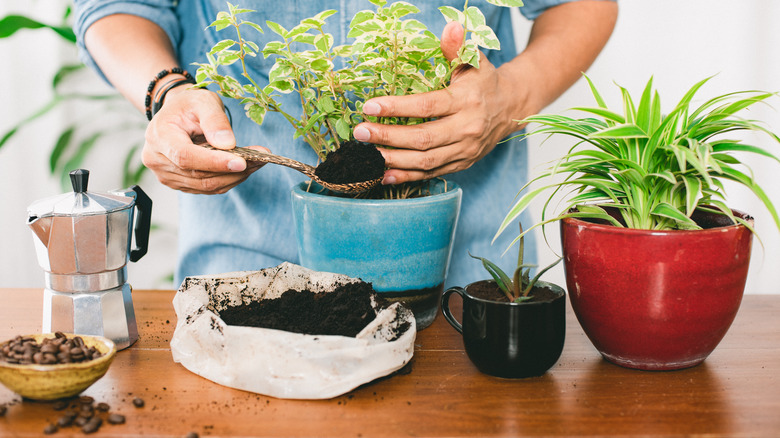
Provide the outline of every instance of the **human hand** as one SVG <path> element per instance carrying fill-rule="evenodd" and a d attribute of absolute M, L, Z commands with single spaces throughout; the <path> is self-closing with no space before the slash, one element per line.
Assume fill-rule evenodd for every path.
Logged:
<path fill-rule="evenodd" d="M 506 76 L 501 70 L 496 68 L 481 53 L 480 68 L 461 67 L 454 73 L 448 89 L 406 96 L 386 96 L 368 100 L 363 107 L 363 113 L 373 116 L 394 117 L 432 118 L 436 120 L 412 126 L 395 126 L 366 122 L 355 127 L 353 134 L 355 139 L 395 148 L 380 148 L 389 169 L 385 172 L 383 184 L 395 184 L 410 181 L 427 179 L 467 169 L 490 152 L 501 139 L 519 128 L 513 117 L 512 101 L 523 97 L 507 91 L 517 80 Z M 448 60 L 454 59 L 463 39 L 463 29 L 458 23 L 452 22 L 445 27 L 441 40 L 442 49 Z"/>
<path fill-rule="evenodd" d="M 168 93 L 164 105 L 154 117 L 147 127 L 142 157 L 143 163 L 155 173 L 160 182 L 174 189 L 188 193 L 209 194 L 217 194 L 224 193 L 247 179 L 253 172 L 262 167 L 263 163 L 254 162 L 248 163 L 242 158 L 229 153 L 205 149 L 195 144 L 196 139 L 204 140 L 218 149 L 232 149 L 237 144 L 219 96 L 211 91 L 179 86 Z M 266 147 L 255 148 L 267 151 Z"/>

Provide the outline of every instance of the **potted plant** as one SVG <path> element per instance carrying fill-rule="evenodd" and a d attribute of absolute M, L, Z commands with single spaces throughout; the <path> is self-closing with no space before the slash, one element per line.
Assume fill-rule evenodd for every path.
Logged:
<path fill-rule="evenodd" d="M 542 375 L 553 366 L 561 354 L 565 337 L 565 291 L 557 285 L 538 280 L 543 274 L 558 263 L 560 259 L 530 278 L 531 265 L 524 264 L 524 244 L 521 236 L 519 246 L 517 267 L 512 278 L 492 262 L 484 258 L 471 256 L 480 260 L 493 279 L 474 282 L 464 287 L 453 287 L 446 290 L 441 299 L 442 312 L 448 322 L 462 335 L 466 352 L 469 358 L 481 372 L 494 376 L 508 378 L 522 378 Z M 448 302 L 453 293 L 460 294 L 463 304 L 461 323 L 453 315 Z"/>
<path fill-rule="evenodd" d="M 668 114 L 662 114 L 659 94 L 655 92 L 650 78 L 638 103 L 622 88 L 623 114 L 608 108 L 592 82 L 588 79 L 597 108 L 576 108 L 587 116 L 579 119 L 561 115 L 537 115 L 522 121 L 541 125 L 531 134 L 562 135 L 575 138 L 577 142 L 568 152 L 522 190 L 539 181 L 553 180 L 522 195 L 511 209 L 497 232 L 501 233 L 534 200 L 546 194 L 542 220 L 537 226 L 560 220 L 565 273 L 573 310 L 586 334 L 605 359 L 622 366 L 648 370 L 670 370 L 693 366 L 703 361 L 724 337 L 738 310 L 745 285 L 751 251 L 753 218 L 727 207 L 723 182 L 730 181 L 748 188 L 763 202 L 780 229 L 780 219 L 773 205 L 733 152 L 751 152 L 778 162 L 778 158 L 767 150 L 724 136 L 735 131 L 753 131 L 765 134 L 776 142 L 780 139 L 757 122 L 734 115 L 775 95 L 755 90 L 731 93 L 712 98 L 697 107 L 692 104 L 695 94 L 710 78 L 697 82 Z M 549 218 L 548 209 L 555 196 L 564 190 L 571 194 L 558 214 Z"/>
<path fill-rule="evenodd" d="M 458 57 L 450 62 L 442 55 L 439 39 L 419 21 L 411 18 L 418 8 L 406 2 L 388 3 L 384 0 L 371 0 L 377 9 L 358 12 L 350 21 L 348 37 L 355 39 L 350 44 L 334 46 L 334 37 L 324 30 L 326 20 L 337 12 L 330 9 L 303 20 L 290 30 L 269 20 L 265 26 L 279 38 L 261 48 L 247 37 L 252 32 L 264 32 L 260 25 L 241 19 L 246 10 L 229 4 L 229 11 L 220 12 L 212 25 L 219 29 L 232 29 L 237 38 L 220 41 L 208 53 L 208 63 L 199 64 L 197 78 L 201 86 L 215 84 L 223 96 L 241 100 L 250 119 L 259 124 L 272 113 L 279 115 L 293 126 L 296 137 L 301 137 L 324 160 L 347 144 L 353 145 L 352 127 L 365 120 L 390 124 L 416 124 L 426 120 L 409 118 L 375 118 L 362 114 L 363 101 L 376 96 L 418 93 L 446 88 L 456 68 L 465 64 L 478 68 L 479 47 L 498 49 L 498 40 L 478 8 L 465 6 L 462 11 L 447 7 L 440 8 L 446 19 L 459 21 L 465 29 L 465 40 Z M 453 239 L 460 209 L 461 190 L 456 184 L 438 179 L 424 182 L 383 187 L 359 198 L 337 196 L 308 181 L 293 187 L 292 201 L 301 265 L 319 271 L 337 272 L 368 281 L 386 298 L 405 302 L 414 312 L 419 330 L 428 326 L 436 316 L 451 253 Z M 219 70 L 224 67 L 260 54 L 275 59 L 265 85 L 250 77 L 230 77 Z M 291 93 L 298 94 L 302 109 L 301 114 L 290 114 L 278 98 Z M 498 6 L 521 6 L 519 0 L 490 0 Z"/>

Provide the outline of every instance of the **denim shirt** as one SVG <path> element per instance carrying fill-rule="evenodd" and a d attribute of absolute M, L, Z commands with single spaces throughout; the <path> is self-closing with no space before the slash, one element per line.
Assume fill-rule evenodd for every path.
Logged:
<path fill-rule="evenodd" d="M 178 284 L 187 276 L 266 268 L 286 261 L 299 262 L 290 202 L 290 189 L 306 177 L 283 166 L 267 165 L 253 174 L 244 182 L 223 195 L 179 194 L 178 262 L 174 281 Z M 446 286 L 461 285 L 489 277 L 480 262 L 468 256 L 468 252 L 490 259 L 511 273 L 516 262 L 515 247 L 505 257 L 501 256 L 517 233 L 507 231 L 492 245 L 493 236 L 520 188 L 527 180 L 527 156 L 524 141 L 512 140 L 501 144 L 471 168 L 445 177 L 463 188 L 462 206 Z M 76 0 L 76 30 L 82 61 L 99 71 L 83 44 L 84 33 L 91 24 L 105 16 L 118 13 L 137 15 L 155 22 L 167 33 L 178 53 L 180 65 L 194 74 L 193 62 L 205 62 L 205 55 L 215 43 L 229 37 L 208 27 L 219 11 L 228 9 L 224 0 L 124 0 Z M 326 30 L 334 35 L 335 44 L 346 44 L 346 29 L 352 16 L 358 11 L 374 7 L 366 0 L 249 0 L 237 5 L 257 11 L 245 19 L 263 24 L 267 18 L 290 29 L 302 19 L 326 9 L 334 9 L 340 12 L 329 18 Z M 316 163 L 316 156 L 309 146 L 293 136 L 293 129 L 277 114 L 269 114 L 261 128 L 245 117 L 242 106 L 236 100 L 224 99 L 232 117 L 232 125 L 239 145 L 262 145 L 279 154 L 307 163 Z M 491 5 L 484 0 L 470 0 L 468 5 L 479 7 L 501 41 L 501 50 L 486 54 L 495 66 L 510 60 L 517 54 L 509 10 Z M 427 1 L 414 2 L 422 11 L 414 16 L 439 36 L 446 22 L 437 8 L 446 4 L 462 10 L 463 0 Z M 520 12 L 528 19 L 534 19 L 547 8 L 569 0 L 525 0 Z M 258 56 L 252 60 L 250 73 L 262 83 L 274 60 Z M 265 34 L 254 33 L 253 38 L 261 48 L 275 35 L 268 30 Z M 534 238 L 526 239 L 527 262 L 535 261 Z M 301 108 L 294 95 L 286 95 L 285 108 Z M 522 221 L 527 228 L 532 222 L 526 216 Z"/>

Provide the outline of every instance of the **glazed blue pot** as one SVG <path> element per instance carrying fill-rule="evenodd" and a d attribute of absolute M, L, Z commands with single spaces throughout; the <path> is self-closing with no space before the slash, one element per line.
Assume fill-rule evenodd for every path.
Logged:
<path fill-rule="evenodd" d="M 330 195 L 328 191 L 313 183 L 305 182 L 295 186 L 292 192 L 292 206 L 297 235 L 299 262 L 302 266 L 319 271 L 340 273 L 372 283 L 374 289 L 389 301 L 401 301 L 414 312 L 418 330 L 429 326 L 436 317 L 450 258 L 461 204 L 462 190 L 454 183 L 437 180 L 431 182 L 431 195 L 412 199 L 394 200 L 379 200 L 344 198 Z"/>

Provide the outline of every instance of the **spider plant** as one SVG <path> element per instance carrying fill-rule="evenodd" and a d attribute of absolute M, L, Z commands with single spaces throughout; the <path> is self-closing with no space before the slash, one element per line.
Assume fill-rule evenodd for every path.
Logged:
<path fill-rule="evenodd" d="M 749 152 L 780 162 L 777 156 L 762 148 L 722 136 L 735 131 L 753 131 L 765 134 L 778 143 L 780 139 L 757 121 L 741 118 L 734 115 L 777 94 L 759 91 L 742 91 L 725 94 L 707 100 L 698 107 L 693 105 L 694 95 L 711 77 L 696 83 L 667 115 L 661 114 L 661 100 L 650 77 L 637 104 L 627 90 L 621 87 L 623 109 L 622 114 L 608 108 L 592 81 L 585 76 L 597 104 L 596 108 L 580 107 L 571 110 L 587 114 L 582 119 L 561 115 L 535 115 L 519 122 L 540 124 L 538 128 L 529 134 L 564 135 L 578 140 L 569 151 L 521 189 L 521 194 L 533 184 L 556 176 L 558 180 L 522 194 L 507 214 L 499 228 L 496 237 L 537 198 L 546 194 L 539 226 L 568 217 L 575 217 L 605 220 L 616 226 L 651 230 L 700 229 L 691 217 L 696 209 L 725 215 L 735 223 L 749 224 L 734 215 L 725 202 L 724 181 L 732 181 L 748 188 L 760 199 L 780 229 L 780 217 L 764 190 L 755 182 L 748 166 L 732 154 L 736 152 Z M 552 200 L 563 189 L 570 189 L 562 211 L 550 219 L 548 211 Z M 610 216 L 604 207 L 611 207 L 619 212 L 619 217 Z"/>
<path fill-rule="evenodd" d="M 518 257 L 517 266 L 511 279 L 500 267 L 489 260 L 484 258 L 475 256 L 469 253 L 470 256 L 481 261 L 484 267 L 493 278 L 500 289 L 507 297 L 510 302 L 521 302 L 529 300 L 533 297 L 531 293 L 535 285 L 541 276 L 561 261 L 560 256 L 555 262 L 541 270 L 532 278 L 530 278 L 530 269 L 537 266 L 524 263 L 524 235 L 522 224 L 520 224 L 520 231 Z"/>

